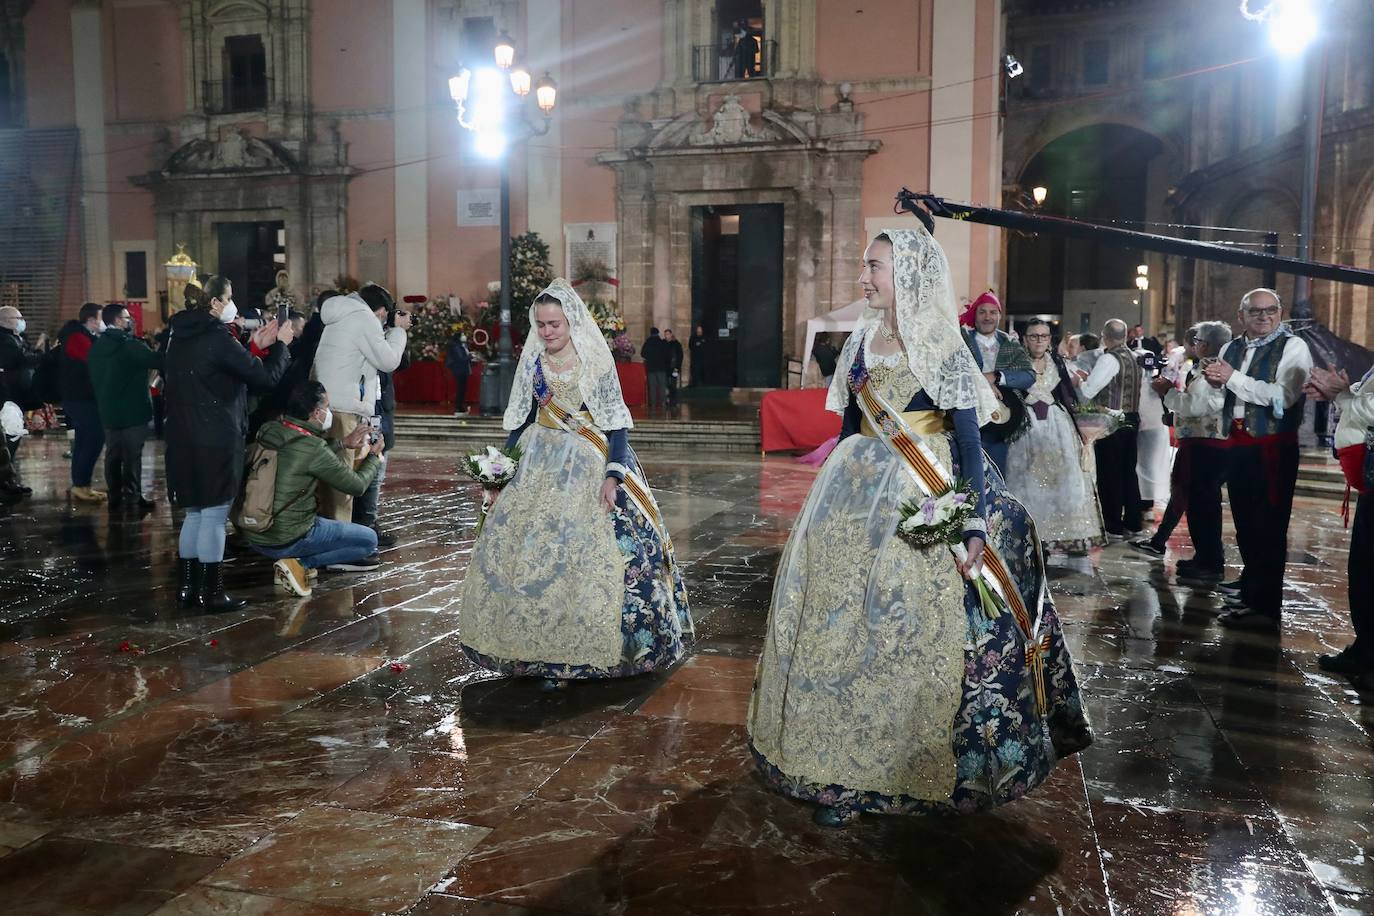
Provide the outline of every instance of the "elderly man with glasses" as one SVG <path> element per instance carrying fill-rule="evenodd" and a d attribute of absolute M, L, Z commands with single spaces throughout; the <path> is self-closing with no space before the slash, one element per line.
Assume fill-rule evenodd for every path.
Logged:
<path fill-rule="evenodd" d="M 1229 610 L 1219 619 L 1227 627 L 1277 634 L 1280 628 L 1288 529 L 1299 464 L 1298 432 L 1305 402 L 1303 388 L 1312 373 L 1313 361 L 1308 345 L 1284 325 L 1281 298 L 1271 289 L 1257 288 L 1242 297 L 1238 317 L 1245 333 L 1223 349 L 1222 358 L 1204 368 L 1204 378 L 1223 394 L 1222 420 L 1229 453 L 1228 493 L 1243 565 L 1241 577 L 1218 587 L 1225 594 Z"/>

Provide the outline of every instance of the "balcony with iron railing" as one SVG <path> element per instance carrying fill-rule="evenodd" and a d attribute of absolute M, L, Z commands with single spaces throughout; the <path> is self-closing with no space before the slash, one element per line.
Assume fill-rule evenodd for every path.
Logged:
<path fill-rule="evenodd" d="M 247 81 L 230 79 L 204 81 L 203 86 L 203 106 L 205 113 L 212 115 L 259 111 L 266 110 L 271 97 L 272 80 L 268 78 L 261 78 Z"/>
<path fill-rule="evenodd" d="M 776 40 L 759 40 L 757 50 L 751 61 L 747 56 L 742 61 L 732 45 L 694 45 L 692 59 L 692 75 L 695 82 L 702 83 L 727 82 L 739 80 L 767 78 L 774 76 L 777 70 L 778 50 Z"/>

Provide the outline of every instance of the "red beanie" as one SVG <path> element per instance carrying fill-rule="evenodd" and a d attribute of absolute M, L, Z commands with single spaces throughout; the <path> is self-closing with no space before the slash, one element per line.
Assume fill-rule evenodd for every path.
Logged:
<path fill-rule="evenodd" d="M 960 316 L 959 321 L 962 326 L 975 327 L 977 309 L 980 305 L 989 304 L 994 306 L 1002 312 L 1002 306 L 999 300 L 991 290 L 979 295 Z"/>

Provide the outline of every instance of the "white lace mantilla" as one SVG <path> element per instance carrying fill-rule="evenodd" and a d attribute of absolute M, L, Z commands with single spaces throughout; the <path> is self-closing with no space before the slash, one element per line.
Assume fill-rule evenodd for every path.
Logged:
<path fill-rule="evenodd" d="M 975 408 L 980 427 L 989 421 L 997 405 L 995 393 L 981 372 L 958 327 L 957 304 L 947 259 L 939 243 L 922 227 L 911 230 L 890 230 L 886 233 L 892 241 L 896 316 L 899 334 L 913 375 L 937 407 L 944 410 Z M 842 415 L 849 401 L 848 376 L 860 347 L 882 319 L 880 311 L 866 308 L 857 330 L 850 337 L 840 355 L 826 402 L 827 409 Z"/>
<path fill-rule="evenodd" d="M 599 428 L 606 431 L 633 428 L 633 421 L 624 401 L 614 361 L 604 337 L 585 304 L 567 281 L 559 277 L 541 293 L 558 299 L 568 322 L 573 346 L 581 362 L 581 373 L 578 383 L 581 397 Z M 503 419 L 503 427 L 508 430 L 518 429 L 526 421 L 534 395 L 534 379 L 536 364 L 545 349 L 537 330 L 534 303 L 529 309 L 530 331 L 517 367 L 507 410 Z"/>

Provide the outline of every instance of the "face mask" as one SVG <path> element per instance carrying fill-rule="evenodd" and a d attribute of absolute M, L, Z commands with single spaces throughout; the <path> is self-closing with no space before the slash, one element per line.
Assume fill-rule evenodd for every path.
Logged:
<path fill-rule="evenodd" d="M 98 324 L 96 333 L 99 334 L 103 333 L 109 328 L 102 319 Z"/>
<path fill-rule="evenodd" d="M 236 305 L 231 299 L 224 307 L 219 316 L 222 323 L 230 323 L 234 321 L 237 316 L 237 310 Z"/>
<path fill-rule="evenodd" d="M 326 431 L 332 428 L 332 413 L 331 409 L 327 407 L 321 420 L 321 427 Z"/>
<path fill-rule="evenodd" d="M 21 335 L 25 333 L 26 329 L 26 321 L 21 318 L 17 320 L 15 327 L 15 333 Z"/>

